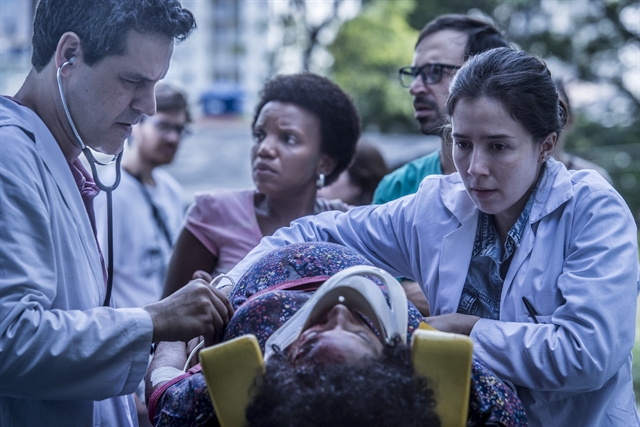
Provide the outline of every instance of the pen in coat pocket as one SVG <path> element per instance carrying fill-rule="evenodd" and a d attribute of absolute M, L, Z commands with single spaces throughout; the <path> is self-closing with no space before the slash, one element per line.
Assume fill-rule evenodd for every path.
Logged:
<path fill-rule="evenodd" d="M 537 313 L 538 314 L 533 306 L 526 297 L 523 296 L 522 299 L 530 317 L 532 318 L 534 323 L 537 324 L 539 323 L 536 317 Z"/>

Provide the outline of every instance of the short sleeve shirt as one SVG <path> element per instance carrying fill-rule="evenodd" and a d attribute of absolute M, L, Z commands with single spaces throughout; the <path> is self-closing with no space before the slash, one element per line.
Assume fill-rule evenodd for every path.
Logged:
<path fill-rule="evenodd" d="M 416 193 L 422 181 L 426 176 L 436 174 L 442 174 L 442 170 L 440 160 L 440 150 L 439 150 L 406 164 L 383 178 L 376 188 L 373 199 L 373 204 L 383 204 L 407 195 Z"/>

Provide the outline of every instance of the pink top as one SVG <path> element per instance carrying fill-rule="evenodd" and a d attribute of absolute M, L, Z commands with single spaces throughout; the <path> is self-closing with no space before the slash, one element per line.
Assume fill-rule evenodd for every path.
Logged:
<path fill-rule="evenodd" d="M 211 191 L 196 194 L 194 203 L 188 210 L 185 221 L 185 228 L 193 234 L 217 259 L 217 264 L 213 272 L 214 276 L 228 272 L 254 248 L 258 245 L 263 236 L 256 218 L 254 207 L 254 201 L 255 189 L 236 190 L 222 189 L 216 189 Z M 338 200 L 317 199 L 315 209 L 316 213 L 332 210 L 346 211 L 349 207 Z"/>

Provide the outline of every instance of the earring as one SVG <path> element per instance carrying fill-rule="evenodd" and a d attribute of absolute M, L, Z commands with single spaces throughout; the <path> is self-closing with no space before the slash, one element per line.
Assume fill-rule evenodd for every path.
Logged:
<path fill-rule="evenodd" d="M 317 179 L 316 184 L 317 189 L 320 189 L 324 187 L 325 183 L 325 174 L 321 173 L 320 173 Z"/>

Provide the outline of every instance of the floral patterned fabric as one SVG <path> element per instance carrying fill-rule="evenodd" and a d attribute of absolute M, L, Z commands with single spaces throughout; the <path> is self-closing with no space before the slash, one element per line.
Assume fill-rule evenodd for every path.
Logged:
<path fill-rule="evenodd" d="M 479 360 L 474 358 L 472 362 L 468 416 L 467 427 L 492 426 L 519 427 L 528 425 L 526 414 L 521 401 L 516 395 L 515 391 L 509 387 L 501 380 L 483 363 Z"/>
<path fill-rule="evenodd" d="M 269 288 L 304 277 L 321 276 L 330 276 L 346 268 L 357 265 L 371 265 L 368 261 L 350 249 L 330 243 L 288 245 L 265 256 L 244 275 L 228 297 L 236 310 L 224 334 L 225 341 L 247 334 L 255 334 L 263 353 L 266 340 L 294 314 L 311 297 L 312 293 L 303 291 L 279 290 L 257 294 Z M 481 362 L 473 360 L 469 414 L 469 426 L 491 425 L 502 426 L 527 426 L 525 414 L 521 403 L 514 393 Z M 174 426 L 205 425 L 214 421 L 213 409 L 204 379 L 198 365 L 176 383 L 167 388 L 155 409 L 154 424 L 158 426 Z M 413 305 L 409 302 L 408 341 L 422 320 L 422 316 Z"/>

